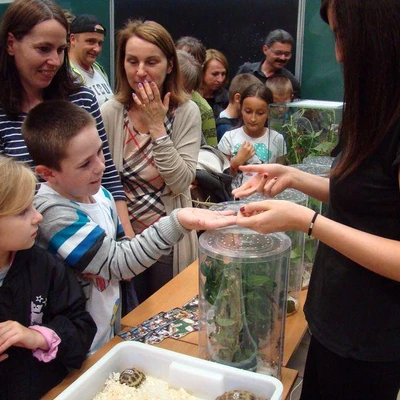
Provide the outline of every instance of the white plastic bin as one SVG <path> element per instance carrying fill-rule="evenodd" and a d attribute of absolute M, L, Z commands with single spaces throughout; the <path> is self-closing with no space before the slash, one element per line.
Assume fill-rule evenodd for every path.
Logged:
<path fill-rule="evenodd" d="M 136 367 L 148 375 L 166 381 L 172 389 L 182 387 L 193 395 L 202 400 L 213 400 L 226 391 L 238 389 L 251 391 L 258 396 L 263 396 L 270 400 L 281 400 L 283 391 L 283 385 L 279 380 L 273 377 L 254 373 L 215 363 L 138 342 L 124 342 L 118 344 L 58 396 L 55 400 L 69 400 L 73 399 L 86 400 L 92 399 L 96 394 L 102 390 L 105 382 L 112 372 L 121 372 L 128 367 Z"/>

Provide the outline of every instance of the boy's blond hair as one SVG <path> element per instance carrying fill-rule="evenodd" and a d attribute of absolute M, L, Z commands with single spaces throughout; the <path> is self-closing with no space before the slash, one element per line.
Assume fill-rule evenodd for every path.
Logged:
<path fill-rule="evenodd" d="M 231 82 L 229 89 L 229 102 L 233 102 L 234 100 L 235 95 L 238 94 L 241 96 L 245 89 L 246 89 L 251 85 L 260 82 L 255 76 L 249 73 L 244 73 L 234 77 Z"/>
<path fill-rule="evenodd" d="M 269 77 L 266 82 L 266 87 L 270 89 L 273 94 L 281 96 L 288 95 L 292 96 L 293 92 L 293 86 L 290 80 L 290 79 L 283 75 L 274 75 L 270 77 Z"/>
<path fill-rule="evenodd" d="M 14 161 L 11 157 L 0 156 L 0 217 L 17 214 L 21 212 L 31 204 L 34 194 L 36 182 L 36 178 L 33 172 L 27 167 L 21 163 Z"/>
<path fill-rule="evenodd" d="M 194 57 L 194 56 L 187 52 L 186 51 L 177 49 L 176 51 L 179 64 L 180 72 L 182 78 L 184 82 L 184 86 L 186 91 L 191 94 L 191 93 L 199 88 L 201 84 L 202 78 L 202 70 L 201 66 L 198 62 Z"/>

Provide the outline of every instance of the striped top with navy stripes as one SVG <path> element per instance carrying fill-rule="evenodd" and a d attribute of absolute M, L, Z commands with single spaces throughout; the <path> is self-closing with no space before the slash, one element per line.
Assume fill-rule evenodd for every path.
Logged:
<path fill-rule="evenodd" d="M 104 126 L 97 101 L 94 94 L 89 88 L 82 86 L 75 92 L 69 96 L 69 100 L 88 111 L 95 119 L 99 136 L 103 142 L 103 149 L 105 160 L 105 164 L 106 168 L 103 176 L 102 183 L 112 194 L 115 200 L 125 200 L 125 194 L 117 171 L 112 160 Z M 16 160 L 27 163 L 32 167 L 34 166 L 32 159 L 28 152 L 26 145 L 21 133 L 21 126 L 27 114 L 22 113 L 12 120 L 5 113 L 4 109 L 0 105 L 0 154 L 12 157 Z"/>

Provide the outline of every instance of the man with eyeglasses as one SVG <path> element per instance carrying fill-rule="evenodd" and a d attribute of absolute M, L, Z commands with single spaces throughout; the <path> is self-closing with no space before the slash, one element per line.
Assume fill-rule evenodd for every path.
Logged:
<path fill-rule="evenodd" d="M 300 98 L 300 83 L 292 73 L 285 68 L 284 68 L 291 58 L 292 56 L 292 49 L 294 45 L 293 37 L 287 32 L 281 29 L 276 29 L 268 34 L 265 40 L 262 50 L 265 57 L 263 61 L 253 63 L 247 62 L 240 66 L 236 74 L 251 73 L 264 83 L 266 82 L 268 78 L 274 75 L 284 75 L 291 80 L 293 88 L 293 98 Z"/>

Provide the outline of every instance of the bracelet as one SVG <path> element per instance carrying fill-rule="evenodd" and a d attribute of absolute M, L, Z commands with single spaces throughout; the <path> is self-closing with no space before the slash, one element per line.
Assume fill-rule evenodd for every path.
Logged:
<path fill-rule="evenodd" d="M 316 211 L 311 221 L 308 231 L 308 237 L 310 237 L 311 236 L 314 225 L 315 222 L 318 215 L 318 212 Z"/>
<path fill-rule="evenodd" d="M 230 160 L 230 169 L 234 171 L 238 171 L 238 167 L 237 167 L 232 164 L 233 158 Z"/>
<path fill-rule="evenodd" d="M 166 135 L 156 138 L 153 142 L 154 145 L 157 145 L 162 143 L 170 137 L 166 134 Z"/>

